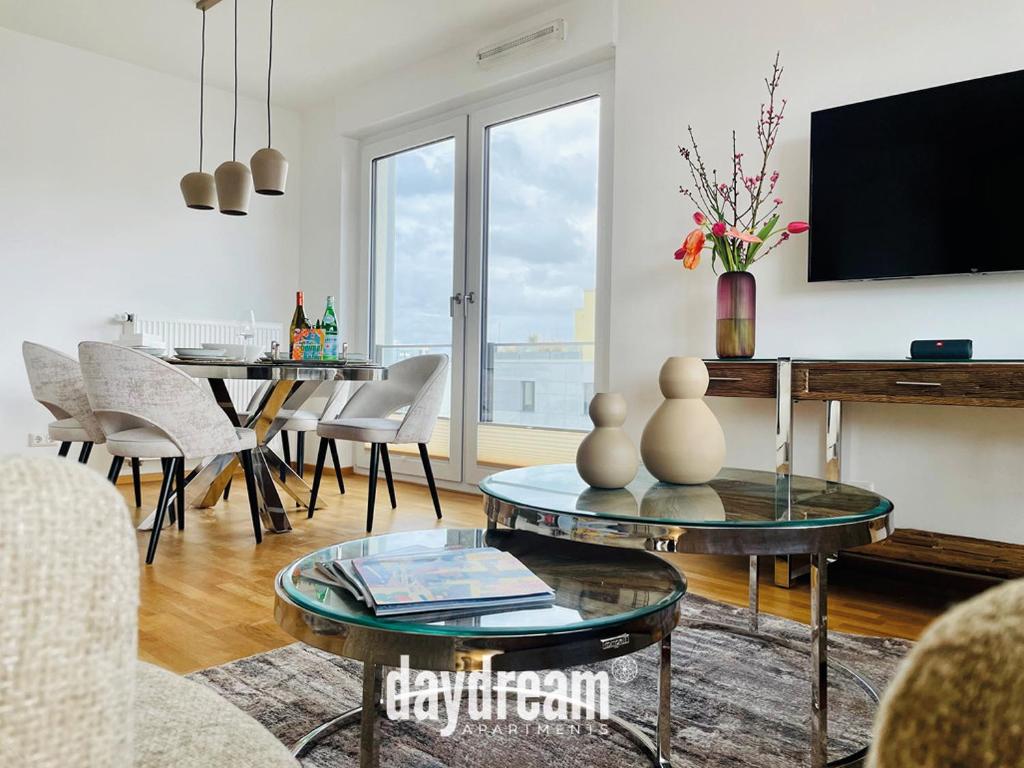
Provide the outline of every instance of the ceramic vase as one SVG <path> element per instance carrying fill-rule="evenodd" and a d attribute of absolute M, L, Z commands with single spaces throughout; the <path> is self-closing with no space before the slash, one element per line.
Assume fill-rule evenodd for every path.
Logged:
<path fill-rule="evenodd" d="M 646 467 L 655 477 L 664 482 L 680 484 L 705 484 L 717 475 L 724 462 L 726 448 L 724 434 L 718 421 L 703 399 L 709 383 L 707 367 L 699 357 L 670 357 L 662 366 L 659 378 L 660 387 L 665 399 L 648 421 L 642 435 L 640 453 Z"/>
<path fill-rule="evenodd" d="M 613 489 L 622 488 L 635 478 L 638 468 L 637 450 L 623 428 L 627 413 L 626 399 L 619 393 L 598 393 L 592 398 L 589 408 L 589 415 L 596 427 L 581 442 L 576 455 L 576 465 L 582 479 L 594 488 Z"/>
<path fill-rule="evenodd" d="M 753 357 L 755 348 L 756 282 L 753 274 L 743 271 L 733 271 L 720 274 L 717 285 L 716 338 L 716 349 L 718 357 L 724 359 L 749 358 Z"/>

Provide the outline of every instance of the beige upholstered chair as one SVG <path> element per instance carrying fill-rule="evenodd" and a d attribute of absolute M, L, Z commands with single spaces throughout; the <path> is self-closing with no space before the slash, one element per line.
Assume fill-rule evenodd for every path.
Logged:
<path fill-rule="evenodd" d="M 33 768 L 206 768 L 210 766 L 298 767 L 286 748 L 257 722 L 206 687 L 137 660 L 138 554 L 126 507 L 119 493 L 94 473 L 69 461 L 3 456 L 0 465 L 0 589 L 0 766 Z"/>
<path fill-rule="evenodd" d="M 371 532 L 372 528 L 379 463 L 383 463 L 392 509 L 397 506 L 387 445 L 417 443 L 437 517 L 441 519 L 441 509 L 427 449 L 442 403 L 447 382 L 448 356 L 441 353 L 408 358 L 389 367 L 387 380 L 365 384 L 352 396 L 336 419 L 320 420 L 316 433 L 321 437 L 308 515 L 312 518 L 328 448 L 332 441 L 339 439 L 371 444 L 366 531 Z M 402 408 L 408 408 L 402 420 L 387 418 Z"/>
<path fill-rule="evenodd" d="M 256 435 L 252 430 L 234 427 L 227 416 L 196 380 L 166 362 L 136 350 L 102 342 L 82 342 L 79 346 L 81 366 L 90 404 L 106 437 L 108 451 L 117 458 L 145 456 L 163 458 L 164 475 L 146 559 L 147 565 L 153 562 L 173 484 L 177 487 L 178 529 L 184 529 L 185 491 L 184 460 L 238 453 L 245 474 L 253 529 L 257 543 L 261 542 L 262 535 L 251 456 L 251 450 L 256 447 Z"/>
<path fill-rule="evenodd" d="M 79 364 L 75 358 L 40 344 L 26 341 L 22 344 L 24 360 L 33 397 L 58 419 L 48 426 L 49 439 L 60 442 L 59 456 L 66 456 L 72 443 L 78 442 L 83 443 L 78 461 L 85 464 L 89 459 L 94 444 L 105 443 L 105 437 L 89 405 Z M 141 506 L 140 458 L 133 458 L 131 462 L 136 507 Z M 113 483 L 117 478 L 112 464 L 109 478 Z"/>
<path fill-rule="evenodd" d="M 876 721 L 868 762 L 869 768 L 1004 768 L 1024 765 L 1024 579 L 997 586 L 947 612 L 929 627 L 902 664 L 883 699 Z"/>

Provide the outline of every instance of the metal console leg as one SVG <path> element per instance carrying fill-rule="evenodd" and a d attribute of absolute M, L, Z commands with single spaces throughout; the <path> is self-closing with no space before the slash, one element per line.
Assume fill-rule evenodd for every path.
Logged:
<path fill-rule="evenodd" d="M 792 472 L 793 436 L 792 358 L 778 358 L 777 365 L 776 408 L 776 473 L 789 476 Z M 776 556 L 774 564 L 774 585 L 789 589 L 797 577 L 807 572 L 807 565 L 802 558 L 795 559 L 791 556 Z"/>
<path fill-rule="evenodd" d="M 825 400 L 826 412 L 825 455 L 825 480 L 832 482 L 841 482 L 841 431 L 842 403 L 838 400 Z"/>
<path fill-rule="evenodd" d="M 814 554 L 811 559 L 811 681 L 812 707 L 811 732 L 811 764 L 813 768 L 824 768 L 828 763 L 827 747 L 828 741 L 828 712 L 827 697 L 828 675 L 828 599 L 827 578 L 828 556 L 824 554 Z"/>
<path fill-rule="evenodd" d="M 749 559 L 749 579 L 748 592 L 750 616 L 750 630 L 755 633 L 758 631 L 759 619 L 759 560 L 758 556 L 751 556 Z"/>

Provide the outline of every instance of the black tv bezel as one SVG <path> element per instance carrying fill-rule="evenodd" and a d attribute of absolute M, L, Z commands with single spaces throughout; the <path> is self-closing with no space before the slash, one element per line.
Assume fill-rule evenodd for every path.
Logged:
<path fill-rule="evenodd" d="M 814 187 L 814 160 L 812 150 L 815 115 L 857 108 L 865 105 L 900 100 L 908 96 L 949 88 L 968 87 L 977 82 L 1017 76 L 1024 77 L 1023 69 L 949 82 L 936 85 L 811 111 L 809 123 L 808 144 L 808 221 L 813 223 Z M 905 274 L 868 277 L 847 277 L 815 278 L 812 274 L 812 260 L 814 233 L 814 226 L 808 230 L 807 251 L 807 282 L 812 283 L 867 282 L 929 278 L 1016 274 L 1024 273 L 1024 264 L 1018 269 L 1006 269 L 988 270 L 976 267 L 960 271 L 917 272 Z"/>

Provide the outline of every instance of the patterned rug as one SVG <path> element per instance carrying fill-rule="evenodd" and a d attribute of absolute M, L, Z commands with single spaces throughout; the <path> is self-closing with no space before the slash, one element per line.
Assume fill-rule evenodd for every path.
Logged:
<path fill-rule="evenodd" d="M 707 622 L 746 627 L 747 611 L 695 596 L 683 599 L 683 619 L 673 636 L 672 685 L 673 765 L 716 768 L 787 768 L 807 764 L 810 714 L 809 662 L 807 655 L 749 638 L 694 626 Z M 382 722 L 381 764 L 394 768 L 506 766 L 513 762 L 518 768 L 545 768 L 552 765 L 583 768 L 639 768 L 651 764 L 629 739 L 604 723 L 583 721 L 574 729 L 566 723 L 516 720 L 472 722 L 464 708 L 455 734 L 445 738 L 440 733 L 443 722 Z M 264 725 L 288 745 L 318 724 L 360 703 L 362 665 L 298 644 L 194 673 L 190 677 L 211 686 Z M 637 663 L 610 665 L 612 711 L 649 732 L 656 718 L 656 648 L 627 657 Z M 850 676 L 834 669 L 830 675 L 830 758 L 850 753 L 868 742 L 874 708 Z M 830 659 L 848 665 L 881 692 L 911 644 L 904 640 L 864 637 L 831 632 Z M 303 759 L 303 766 L 330 768 L 358 766 L 358 725 L 346 728 L 321 743 Z M 761 632 L 806 646 L 808 627 L 772 616 L 761 616 Z"/>

